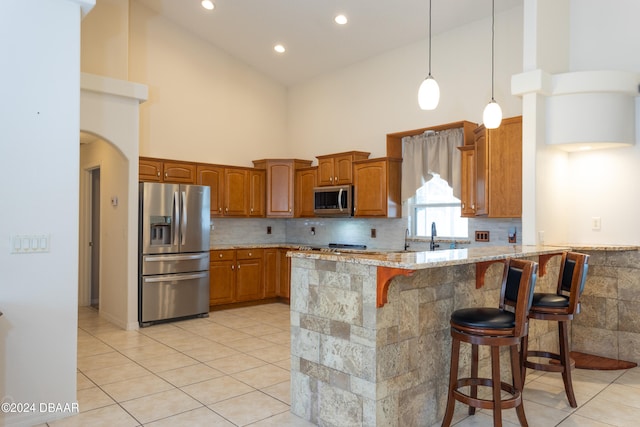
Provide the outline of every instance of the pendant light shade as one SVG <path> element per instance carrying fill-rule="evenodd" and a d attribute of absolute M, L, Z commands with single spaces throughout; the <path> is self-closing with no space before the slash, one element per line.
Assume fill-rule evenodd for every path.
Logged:
<path fill-rule="evenodd" d="M 492 101 L 488 103 L 484 110 L 483 115 L 483 123 L 486 129 L 494 129 L 499 127 L 501 123 L 502 117 L 502 112 L 501 108 L 497 102 L 492 99 Z"/>
<path fill-rule="evenodd" d="M 424 79 L 419 88 L 418 95 L 418 101 L 419 105 L 422 110 L 434 110 L 437 106 L 439 102 L 440 92 L 438 84 L 431 74 L 431 0 L 429 2 L 429 71 L 428 76 Z"/>
<path fill-rule="evenodd" d="M 483 123 L 486 129 L 494 129 L 500 126 L 502 118 L 502 112 L 501 108 L 494 98 L 494 52 L 495 30 L 495 0 L 492 0 L 492 34 L 491 57 L 491 100 L 484 110 L 483 115 Z"/>
<path fill-rule="evenodd" d="M 440 94 L 439 86 L 435 79 L 430 75 L 428 75 L 421 84 L 419 88 L 418 95 L 418 99 L 419 105 L 422 110 L 434 110 L 437 106 L 439 102 Z"/>

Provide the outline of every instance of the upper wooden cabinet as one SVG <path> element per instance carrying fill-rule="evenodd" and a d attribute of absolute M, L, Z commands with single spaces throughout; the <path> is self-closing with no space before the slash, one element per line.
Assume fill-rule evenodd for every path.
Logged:
<path fill-rule="evenodd" d="M 314 197 L 313 188 L 317 186 L 317 175 L 318 167 L 311 167 L 296 170 L 295 185 L 295 217 L 314 217 Z"/>
<path fill-rule="evenodd" d="M 354 188 L 354 216 L 361 217 L 401 217 L 401 168 L 402 160 L 391 158 L 378 158 L 358 161 L 353 162 Z"/>
<path fill-rule="evenodd" d="M 265 159 L 252 161 L 257 169 L 266 169 L 266 217 L 294 217 L 295 171 L 300 168 L 310 167 L 312 161 L 293 159 Z"/>
<path fill-rule="evenodd" d="M 487 130 L 481 125 L 475 131 L 475 178 L 475 215 L 499 218 L 510 218 L 521 217 L 522 211 L 522 116 L 502 120 L 500 128 Z M 463 187 L 465 182 L 463 178 Z"/>
<path fill-rule="evenodd" d="M 471 217 L 475 216 L 475 195 L 476 191 L 475 186 L 476 179 L 475 172 L 476 165 L 475 156 L 475 145 L 466 145 L 457 148 L 461 151 L 461 217 Z"/>
<path fill-rule="evenodd" d="M 211 216 L 224 216 L 245 217 L 250 216 L 259 217 L 264 216 L 265 196 L 265 172 L 261 170 L 254 170 L 249 168 L 227 167 L 218 165 L 198 164 L 197 169 L 197 183 L 201 185 L 207 185 L 211 188 L 210 197 Z"/>
<path fill-rule="evenodd" d="M 347 152 L 328 155 L 317 156 L 318 162 L 318 186 L 343 185 L 353 183 L 353 162 L 359 160 L 367 159 L 371 153 L 356 151 Z"/>
<path fill-rule="evenodd" d="M 139 180 L 146 182 L 160 182 L 175 183 L 196 184 L 196 164 L 188 162 L 180 162 L 168 160 L 141 157 L 139 160 Z"/>
<path fill-rule="evenodd" d="M 265 215 L 266 198 L 265 194 L 266 190 L 266 172 L 263 170 L 259 170 L 249 169 L 249 217 L 264 217 Z"/>

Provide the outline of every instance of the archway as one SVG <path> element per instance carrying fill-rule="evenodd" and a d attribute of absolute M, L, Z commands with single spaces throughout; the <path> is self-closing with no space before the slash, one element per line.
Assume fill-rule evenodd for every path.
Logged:
<path fill-rule="evenodd" d="M 83 137 L 89 139 L 92 134 L 96 139 L 81 147 L 80 191 L 86 191 L 86 170 L 97 166 L 109 169 L 109 178 L 103 175 L 102 181 L 111 180 L 110 185 L 103 185 L 106 191 L 102 198 L 109 201 L 101 209 L 101 213 L 109 212 L 114 222 L 107 226 L 111 238 L 102 259 L 111 258 L 101 269 L 101 282 L 108 283 L 101 293 L 100 316 L 125 329 L 137 329 L 137 234 L 138 225 L 137 212 L 138 190 L 139 104 L 147 99 L 147 86 L 83 73 L 81 79 L 80 127 Z M 90 254 L 87 250 L 87 225 L 81 223 L 79 263 L 80 301 L 85 300 L 86 268 Z"/>

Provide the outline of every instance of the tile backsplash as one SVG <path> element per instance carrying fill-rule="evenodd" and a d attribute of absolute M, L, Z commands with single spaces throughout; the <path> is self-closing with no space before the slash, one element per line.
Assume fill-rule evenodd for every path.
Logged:
<path fill-rule="evenodd" d="M 275 244 L 284 243 L 317 246 L 324 246 L 330 243 L 342 243 L 366 245 L 368 249 L 403 250 L 407 225 L 407 218 L 378 219 L 366 218 L 300 218 L 290 219 L 268 218 L 212 218 L 210 239 L 211 245 Z M 469 223 L 469 233 L 468 244 L 457 245 L 457 247 L 465 247 L 483 245 L 508 245 L 508 232 L 510 228 L 516 228 L 517 244 L 521 244 L 521 219 L 504 219 L 470 218 Z M 474 242 L 475 230 L 490 231 L 490 242 Z M 427 241 L 411 241 L 411 249 L 428 249 L 429 245 Z M 448 249 L 450 244 L 440 244 L 440 249 Z M 436 241 L 449 239 L 437 237 Z M 270 226 L 271 233 L 267 234 Z"/>

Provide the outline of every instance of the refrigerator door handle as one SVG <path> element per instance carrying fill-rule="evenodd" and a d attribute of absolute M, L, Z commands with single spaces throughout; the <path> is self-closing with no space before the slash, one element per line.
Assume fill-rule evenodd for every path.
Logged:
<path fill-rule="evenodd" d="M 203 272 L 199 273 L 175 274 L 158 276 L 144 277 L 144 283 L 154 283 L 170 281 L 179 281 L 197 279 L 204 278 L 208 276 L 208 272 Z"/>
<path fill-rule="evenodd" d="M 176 191 L 173 196 L 173 214 L 174 218 L 173 231 L 174 231 L 172 245 L 178 245 L 179 240 L 180 230 L 179 226 L 181 218 L 180 213 L 180 201 L 178 197 L 178 192 Z"/>
<path fill-rule="evenodd" d="M 144 262 L 156 262 L 175 261 L 192 260 L 196 260 L 208 258 L 209 254 L 205 252 L 206 253 L 192 254 L 168 255 L 148 255 L 144 257 Z"/>
<path fill-rule="evenodd" d="M 182 216 L 181 221 L 181 245 L 186 245 L 187 225 L 187 220 L 188 216 L 187 213 L 186 192 L 182 190 L 181 195 Z"/>

